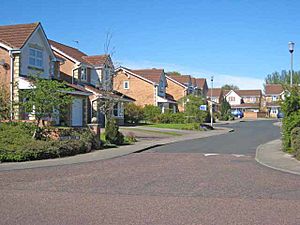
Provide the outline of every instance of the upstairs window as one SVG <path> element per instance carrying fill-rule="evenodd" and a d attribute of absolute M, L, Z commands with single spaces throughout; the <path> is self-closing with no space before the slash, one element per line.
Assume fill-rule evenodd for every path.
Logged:
<path fill-rule="evenodd" d="M 81 80 L 83 81 L 87 81 L 87 68 L 85 67 L 81 67 Z"/>
<path fill-rule="evenodd" d="M 272 101 L 277 101 L 278 97 L 277 99 L 277 96 L 272 96 Z"/>
<path fill-rule="evenodd" d="M 228 99 L 229 102 L 234 102 L 235 101 L 235 97 L 231 96 L 229 96 Z"/>
<path fill-rule="evenodd" d="M 123 86 L 124 89 L 129 89 L 129 81 L 124 81 Z"/>
<path fill-rule="evenodd" d="M 29 48 L 29 64 L 30 66 L 42 69 L 43 67 L 43 51 L 38 49 L 33 48 Z"/>

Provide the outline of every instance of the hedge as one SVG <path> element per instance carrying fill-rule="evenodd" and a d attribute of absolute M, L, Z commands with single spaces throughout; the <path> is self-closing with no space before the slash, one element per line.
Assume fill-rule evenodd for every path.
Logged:
<path fill-rule="evenodd" d="M 297 159 L 300 159 L 300 127 L 296 127 L 292 130 L 291 135 L 291 147 L 294 154 Z"/>

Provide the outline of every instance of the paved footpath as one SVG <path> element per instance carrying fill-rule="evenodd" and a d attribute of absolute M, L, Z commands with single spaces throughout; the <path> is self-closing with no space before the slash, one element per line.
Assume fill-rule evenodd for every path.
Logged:
<path fill-rule="evenodd" d="M 224 128 L 217 128 L 212 131 L 185 131 L 183 136 L 179 136 L 164 138 L 159 140 L 155 139 L 146 141 L 137 142 L 133 145 L 122 146 L 117 148 L 112 148 L 104 150 L 99 150 L 84 154 L 80 154 L 75 156 L 60 158 L 45 160 L 41 160 L 25 162 L 11 163 L 0 163 L 0 171 L 23 169 L 37 168 L 53 166 L 68 165 L 73 164 L 84 163 L 108 159 L 124 156 L 130 154 L 154 147 L 176 142 L 185 141 L 219 135 L 227 133 L 233 129 L 222 127 Z M 167 129 L 169 131 L 178 132 L 177 130 Z M 156 129 L 159 131 L 165 131 L 166 129 Z"/>
<path fill-rule="evenodd" d="M 235 132 L 199 139 L 170 144 L 171 148 L 163 146 L 143 152 L 110 159 L 84 163 L 20 170 L 0 171 L 0 212 L 1 224 L 7 225 L 16 224 L 28 225 L 37 224 L 66 224 L 75 225 L 79 224 L 146 225 L 234 225 L 300 225 L 300 176 L 271 169 L 260 164 L 255 161 L 256 148 L 261 144 L 280 138 L 280 132 L 278 127 L 274 127 L 272 121 L 258 121 L 224 125 L 228 128 L 233 128 Z"/>

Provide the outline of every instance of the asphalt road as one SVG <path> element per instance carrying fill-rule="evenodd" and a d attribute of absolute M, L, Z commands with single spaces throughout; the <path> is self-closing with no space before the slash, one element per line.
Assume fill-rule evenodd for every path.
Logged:
<path fill-rule="evenodd" d="M 275 225 L 294 224 L 300 224 L 300 176 L 280 172 L 262 166 L 256 163 L 253 157 L 254 149 L 260 142 L 275 138 L 280 134 L 278 128 L 272 126 L 270 122 L 259 121 L 234 124 L 236 131 L 230 134 L 194 141 L 185 142 L 184 149 L 182 142 L 168 147 L 163 147 L 150 151 L 109 160 L 72 165 L 24 170 L 0 172 L 0 224 L 73 224 L 107 224 L 126 225 L 161 224 L 180 225 L 251 224 Z M 209 150 L 203 149 L 210 140 L 217 140 Z M 203 152 L 217 152 L 221 155 L 204 155 Z M 242 157 L 231 153 L 245 153 Z M 228 143 L 231 147 L 225 147 Z"/>
<path fill-rule="evenodd" d="M 256 149 L 259 145 L 278 138 L 280 137 L 280 128 L 273 125 L 274 121 L 266 120 L 261 120 L 259 121 L 245 121 L 228 125 L 224 125 L 222 126 L 233 128 L 234 132 L 218 136 L 216 136 L 204 139 L 198 139 L 180 143 L 176 143 L 161 147 L 153 150 L 154 152 L 175 153 L 210 153 L 233 154 L 238 154 L 255 155 Z"/>

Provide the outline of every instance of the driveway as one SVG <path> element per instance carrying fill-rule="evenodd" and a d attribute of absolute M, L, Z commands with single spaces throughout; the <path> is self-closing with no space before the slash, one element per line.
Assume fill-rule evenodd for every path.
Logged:
<path fill-rule="evenodd" d="M 179 143 L 166 147 L 162 147 L 145 152 L 108 160 L 72 165 L 14 171 L 0 172 L 0 212 L 1 224 L 116 224 L 120 225 L 167 224 L 174 225 L 205 224 L 209 225 L 222 224 L 270 224 L 274 225 L 293 224 L 300 224 L 300 180 L 299 176 L 279 172 L 262 166 L 254 161 L 255 147 L 263 142 L 277 138 L 279 134 L 278 128 L 272 126 L 272 121 L 257 121 L 229 125 L 236 129 L 234 133 L 226 134 L 220 136 Z"/>

